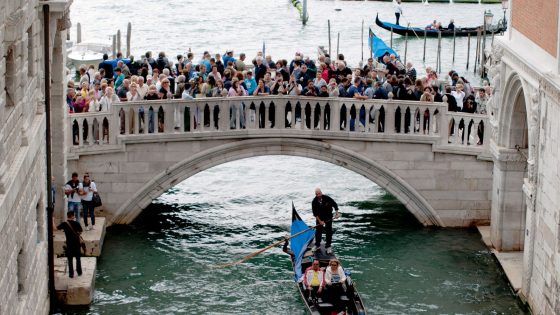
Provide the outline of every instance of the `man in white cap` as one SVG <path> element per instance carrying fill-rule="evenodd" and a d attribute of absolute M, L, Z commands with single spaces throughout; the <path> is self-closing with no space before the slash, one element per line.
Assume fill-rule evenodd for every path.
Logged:
<path fill-rule="evenodd" d="M 332 237 L 332 224 L 333 218 L 332 209 L 335 208 L 335 214 L 334 218 L 336 219 L 340 217 L 339 209 L 337 204 L 331 197 L 322 194 L 321 188 L 315 188 L 315 197 L 312 202 L 312 207 L 313 215 L 315 216 L 317 225 L 315 235 L 315 244 L 312 249 L 312 251 L 316 251 L 320 247 L 323 229 L 325 229 L 326 239 L 326 243 L 325 245 L 327 254 L 332 254 L 332 249 L 331 245 Z"/>

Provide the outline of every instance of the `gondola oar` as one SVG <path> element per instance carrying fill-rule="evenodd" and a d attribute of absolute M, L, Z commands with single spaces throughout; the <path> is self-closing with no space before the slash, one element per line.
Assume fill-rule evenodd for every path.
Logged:
<path fill-rule="evenodd" d="M 299 232 L 293 235 L 285 237 L 279 241 L 276 242 L 264 248 L 245 256 L 241 259 L 237 261 L 225 264 L 217 265 L 210 267 L 214 269 L 217 268 L 224 268 L 234 266 L 242 263 L 249 260 L 258 255 L 274 247 L 278 246 L 286 241 L 291 239 L 304 233 L 316 228 L 322 224 L 318 224 L 307 229 Z M 330 219 L 325 221 L 323 222 L 326 223 L 331 221 L 334 219 Z"/>

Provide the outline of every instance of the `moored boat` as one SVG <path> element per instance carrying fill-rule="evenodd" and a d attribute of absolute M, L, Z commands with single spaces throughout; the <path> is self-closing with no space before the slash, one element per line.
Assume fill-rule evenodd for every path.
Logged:
<path fill-rule="evenodd" d="M 345 270 L 346 279 L 344 283 L 336 284 L 341 286 L 340 290 L 335 290 L 330 287 L 331 293 L 337 292 L 341 295 L 328 294 L 330 298 L 326 298 L 327 295 L 325 291 L 317 297 L 310 297 L 308 292 L 305 287 L 303 281 L 304 271 L 311 267 L 313 261 L 318 260 L 321 268 L 329 268 L 329 262 L 333 259 L 337 259 L 334 254 L 327 254 L 323 245 L 313 253 L 311 249 L 312 243 L 314 239 L 314 230 L 307 225 L 301 218 L 293 206 L 292 213 L 292 218 L 291 235 L 298 235 L 290 239 L 290 250 L 287 250 L 287 243 L 284 250 L 290 254 L 294 272 L 294 279 L 300 294 L 309 313 L 313 315 L 340 314 L 342 309 L 342 314 L 355 315 L 363 315 L 367 314 L 364 304 L 351 279 L 349 271 Z"/>
<path fill-rule="evenodd" d="M 107 54 L 110 55 L 111 51 L 111 46 L 99 43 L 93 43 L 84 42 L 73 45 L 70 49 L 67 56 L 69 64 L 77 69 L 83 64 L 87 66 L 91 64 L 95 65 L 97 67 L 98 64 L 103 61 L 103 54 Z"/>
<path fill-rule="evenodd" d="M 417 27 L 412 27 L 399 25 L 387 22 L 380 21 L 378 14 L 375 21 L 378 26 L 386 30 L 390 31 L 392 30 L 395 34 L 402 35 L 416 36 L 423 37 L 425 32 L 426 37 L 438 37 L 440 32 L 442 37 L 465 36 L 471 35 L 472 36 L 477 36 L 477 32 L 482 30 L 484 26 L 472 27 L 456 27 L 455 30 L 445 28 L 441 30 L 428 29 Z M 487 33 L 501 33 L 505 32 L 507 27 L 503 25 L 499 24 L 497 25 L 493 25 L 487 28 Z"/>

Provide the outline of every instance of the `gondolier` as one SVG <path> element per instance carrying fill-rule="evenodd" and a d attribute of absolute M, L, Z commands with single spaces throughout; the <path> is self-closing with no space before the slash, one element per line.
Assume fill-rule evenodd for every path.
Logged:
<path fill-rule="evenodd" d="M 394 3 L 394 7 L 396 19 L 396 25 L 400 25 L 399 23 L 400 17 L 402 14 L 403 13 L 401 4 L 401 0 L 396 0 Z"/>
<path fill-rule="evenodd" d="M 326 242 L 325 246 L 327 254 L 331 254 L 332 252 L 331 244 L 332 238 L 332 225 L 333 215 L 332 210 L 335 209 L 335 214 L 334 218 L 338 218 L 340 217 L 338 205 L 331 197 L 322 194 L 321 188 L 315 188 L 315 197 L 312 202 L 312 207 L 313 215 L 315 216 L 317 224 L 315 235 L 315 245 L 311 251 L 315 251 L 320 248 L 323 229 L 325 229 L 326 238 Z"/>

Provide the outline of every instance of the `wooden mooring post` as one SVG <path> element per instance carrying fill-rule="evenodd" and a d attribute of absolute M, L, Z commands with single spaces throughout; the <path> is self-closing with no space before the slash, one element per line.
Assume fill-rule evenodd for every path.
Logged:
<path fill-rule="evenodd" d="M 338 60 L 339 52 L 339 46 L 340 38 L 340 34 L 338 31 L 337 36 L 337 48 L 336 50 L 337 58 Z"/>
<path fill-rule="evenodd" d="M 470 53 L 471 40 L 471 36 L 469 32 L 468 36 L 467 51 L 467 56 L 466 67 L 467 71 L 469 69 Z"/>
<path fill-rule="evenodd" d="M 117 53 L 122 52 L 121 47 L 121 33 L 120 28 L 117 32 Z"/>
<path fill-rule="evenodd" d="M 428 31 L 424 30 L 424 37 L 423 54 L 423 63 L 425 63 L 426 59 L 426 48 L 427 36 L 427 32 Z"/>
<path fill-rule="evenodd" d="M 131 54 L 131 22 L 128 22 L 127 27 L 126 45 L 126 57 L 129 57 Z"/>
<path fill-rule="evenodd" d="M 332 58 L 331 47 L 331 27 L 330 18 L 328 21 L 328 52 L 330 57 Z"/>
<path fill-rule="evenodd" d="M 77 34 L 76 43 L 81 43 L 82 39 L 81 24 L 82 23 L 77 23 Z"/>
<path fill-rule="evenodd" d="M 407 61 L 407 57 L 408 41 L 408 33 L 406 33 L 405 38 L 405 45 L 404 60 L 404 64 L 406 68 Z"/>
<path fill-rule="evenodd" d="M 116 57 L 116 35 L 113 35 L 112 38 L 112 58 L 115 59 Z"/>
<path fill-rule="evenodd" d="M 453 57 L 452 62 L 454 65 L 456 53 L 456 31 L 454 28 L 453 33 Z"/>

